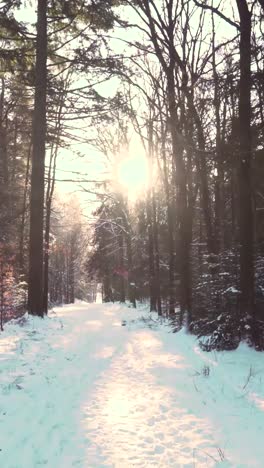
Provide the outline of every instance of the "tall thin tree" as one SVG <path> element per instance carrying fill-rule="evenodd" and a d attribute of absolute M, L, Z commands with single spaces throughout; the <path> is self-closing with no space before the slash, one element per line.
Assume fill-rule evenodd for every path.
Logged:
<path fill-rule="evenodd" d="M 35 315 L 43 316 L 44 312 L 43 299 L 43 228 L 44 206 L 44 188 L 45 166 L 46 117 L 47 72 L 47 0 L 38 0 L 38 7 L 36 49 L 35 84 L 35 93 L 32 134 L 32 163 L 31 186 L 30 209 L 30 229 L 29 252 L 29 274 L 28 297 L 28 303 L 29 313 Z"/>
<path fill-rule="evenodd" d="M 253 232 L 253 216 L 251 170 L 252 153 L 251 142 L 251 103 L 250 99 L 251 95 L 251 14 L 247 0 L 237 0 L 237 5 L 240 18 L 240 69 L 239 92 L 239 129 L 240 151 L 239 179 L 240 227 L 240 277 L 241 299 L 241 309 L 242 315 L 248 314 L 252 316 L 254 304 L 254 287 Z"/>

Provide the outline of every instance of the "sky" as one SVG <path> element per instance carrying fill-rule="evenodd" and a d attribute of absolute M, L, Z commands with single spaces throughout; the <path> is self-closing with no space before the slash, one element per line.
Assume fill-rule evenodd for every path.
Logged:
<path fill-rule="evenodd" d="M 77 194 L 81 204 L 86 214 L 91 213 L 94 209 L 98 200 L 96 196 L 88 192 L 93 189 L 93 184 L 83 182 L 84 179 L 95 180 L 103 180 L 110 177 L 113 172 L 104 154 L 87 144 L 78 142 L 72 142 L 71 146 L 67 149 L 63 148 L 59 150 L 57 160 L 56 181 L 56 193 L 61 197 Z M 131 150 L 127 156 L 127 160 L 117 172 L 119 178 L 119 182 L 131 200 L 135 198 L 136 194 L 147 184 L 147 167 L 143 148 L 135 134 L 132 138 Z M 120 85 L 119 80 L 115 78 L 111 79 L 99 85 L 94 86 L 97 91 L 106 98 L 113 97 L 118 90 Z M 32 25 L 36 22 L 36 2 L 34 2 L 21 9 L 16 13 L 17 19 Z M 110 42 L 115 53 L 122 53 L 127 46 L 124 42 L 117 37 L 116 33 L 112 31 L 106 34 L 111 36 Z M 78 124 L 79 128 L 75 132 L 80 135 L 90 137 L 88 120 L 79 119 Z M 86 84 L 85 78 L 79 78 L 74 83 L 74 87 Z M 47 153 L 46 162 L 46 166 L 48 164 L 49 156 Z M 125 35 L 118 30 L 118 36 Z M 84 193 L 83 188 L 89 191 Z M 82 182 L 78 182 L 81 178 Z"/>
<path fill-rule="evenodd" d="M 93 211 L 97 201 L 97 197 L 91 193 L 83 192 L 83 187 L 88 191 L 93 189 L 93 185 L 84 182 L 79 183 L 70 182 L 69 180 L 84 179 L 103 180 L 111 175 L 111 170 L 104 155 L 94 148 L 87 144 L 72 142 L 71 148 L 61 149 L 58 154 L 57 167 L 57 175 L 56 192 L 62 196 L 70 195 L 73 193 L 77 194 L 86 213 L 90 213 Z M 120 170 L 116 171 L 120 179 L 121 186 L 123 186 L 124 191 L 128 193 L 131 200 L 142 191 L 142 188 L 147 186 L 148 178 L 144 150 L 138 138 L 132 132 L 131 147 L 127 159 Z M 137 29 L 133 32 L 124 31 L 119 29 L 105 34 L 111 36 L 110 43 L 115 53 L 121 53 L 125 50 L 134 51 L 121 39 L 128 40 L 140 39 L 141 34 Z M 112 78 L 112 79 L 95 87 L 98 92 L 105 97 L 109 97 L 114 95 L 118 89 L 119 83 L 118 79 Z M 16 15 L 17 19 L 33 24 L 36 20 L 35 6 L 36 2 L 32 2 L 31 5 L 27 3 L 27 8 L 22 8 Z M 83 135 L 89 136 L 89 126 L 86 120 L 78 120 L 79 130 L 75 131 L 81 135 L 81 128 L 85 129 Z M 216 20 L 218 30 L 222 28 L 221 35 L 226 36 L 230 35 L 230 26 Z M 136 13 L 130 11 L 129 16 L 135 23 L 139 21 Z M 230 11 L 231 5 L 229 1 L 223 6 Z M 78 151 L 82 156 L 76 154 Z M 135 187 L 134 194 L 132 188 Z"/>

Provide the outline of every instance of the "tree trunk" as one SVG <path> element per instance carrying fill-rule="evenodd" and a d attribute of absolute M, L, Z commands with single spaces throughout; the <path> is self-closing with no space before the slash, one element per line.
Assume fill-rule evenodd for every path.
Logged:
<path fill-rule="evenodd" d="M 49 199 L 46 203 L 46 218 L 45 233 L 44 246 L 45 244 L 44 253 L 44 274 L 43 283 L 44 281 L 43 290 L 43 303 L 44 313 L 47 314 L 48 312 L 48 303 L 49 281 L 49 261 L 50 239 L 50 232 L 51 210 L 51 199 Z"/>
<path fill-rule="evenodd" d="M 31 186 L 30 209 L 30 230 L 29 253 L 28 306 L 30 314 L 44 316 L 43 297 L 43 246 L 44 202 L 45 151 L 46 129 L 46 101 L 47 77 L 47 0 L 38 0 L 37 40 L 36 47 L 35 90 L 35 96 L 32 133 L 32 163 Z"/>
<path fill-rule="evenodd" d="M 132 250 L 131 237 L 130 232 L 126 237 L 127 252 L 128 270 L 128 294 L 129 300 L 132 305 L 132 306 L 136 308 L 135 284 L 134 279 L 134 274 L 133 259 Z"/>
<path fill-rule="evenodd" d="M 118 239 L 119 245 L 119 254 L 120 262 L 119 260 L 120 266 L 121 274 L 119 278 L 120 284 L 120 301 L 121 303 L 125 303 L 125 298 L 126 300 L 125 293 L 125 281 L 123 273 L 125 268 L 124 261 L 124 241 L 123 232 L 120 232 Z"/>
<path fill-rule="evenodd" d="M 6 119 L 4 115 L 5 92 L 5 83 L 4 78 L 1 78 L 2 87 L 0 97 L 0 177 L 4 186 L 4 190 L 6 194 L 8 191 L 9 172 L 7 154 L 7 132 Z"/>
<path fill-rule="evenodd" d="M 32 142 L 30 142 L 28 150 L 27 159 L 27 160 L 24 189 L 23 197 L 22 214 L 20 227 L 19 232 L 19 265 L 20 271 L 23 275 L 25 273 L 24 250 L 25 228 L 27 205 L 29 180 L 30 164 L 31 151 L 32 147 Z"/>
<path fill-rule="evenodd" d="M 188 243 L 186 237 L 186 233 L 188 230 L 188 213 L 187 190 L 186 170 L 183 155 L 183 147 L 177 136 L 177 123 L 178 119 L 177 115 L 175 91 L 174 68 L 168 70 L 168 100 L 170 116 L 170 125 L 172 141 L 172 146 L 174 162 L 176 166 L 176 197 L 179 232 L 179 239 L 177 247 L 177 256 L 179 264 L 180 280 L 180 297 L 181 317 L 187 309 L 188 306 L 186 302 L 186 292 L 189 288 L 188 283 L 189 280 L 186 267 L 188 263 Z M 170 306 L 170 314 L 172 311 L 171 304 Z"/>
<path fill-rule="evenodd" d="M 224 222 L 225 224 L 223 202 L 224 198 L 223 193 L 224 178 L 222 150 L 221 133 L 220 110 L 220 97 L 219 78 L 216 65 L 216 56 L 215 31 L 214 16 L 212 13 L 212 27 L 213 31 L 212 38 L 212 60 L 214 84 L 214 102 L 216 126 L 216 169 L 217 171 L 215 183 L 215 241 L 216 253 L 219 253 L 223 247 L 224 243 Z"/>
<path fill-rule="evenodd" d="M 155 280 L 156 298 L 156 302 L 158 314 L 160 317 L 162 314 L 161 294 L 160 287 L 160 266 L 159 243 L 159 234 L 158 229 L 157 212 L 156 199 L 154 189 L 152 192 L 152 201 L 153 223 L 153 236 L 154 248 L 155 270 Z"/>
<path fill-rule="evenodd" d="M 155 276 L 154 244 L 153 221 L 152 198 L 152 192 L 151 187 L 149 185 L 147 193 L 146 207 L 147 221 L 148 243 L 149 284 L 150 302 L 150 311 L 156 311 L 157 309 L 156 299 Z M 148 125 L 148 165 L 149 169 L 150 179 L 151 180 L 152 171 L 153 143 L 153 124 L 151 120 Z"/>
<path fill-rule="evenodd" d="M 69 303 L 74 303 L 75 297 L 75 251 L 76 237 L 75 233 L 71 233 L 70 242 L 70 247 L 69 268 Z"/>
<path fill-rule="evenodd" d="M 173 215 L 172 196 L 170 188 L 166 156 L 165 149 L 165 137 L 166 136 L 162 135 L 162 158 L 163 162 L 164 184 L 166 200 L 167 215 L 168 231 L 168 245 L 169 267 L 169 301 L 169 315 L 174 314 L 175 308 L 175 290 L 174 286 L 175 274 L 175 253 L 174 230 Z"/>
<path fill-rule="evenodd" d="M 149 189 L 148 194 L 146 206 L 147 218 L 148 245 L 148 257 L 149 279 L 149 283 L 150 305 L 150 311 L 156 311 L 156 305 L 155 282 L 155 270 L 154 253 L 154 249 L 153 228 L 152 221 L 151 198 L 150 191 Z"/>
<path fill-rule="evenodd" d="M 240 69 L 239 92 L 239 128 L 240 150 L 239 175 L 240 235 L 240 287 L 241 291 L 240 302 L 241 319 L 248 315 L 252 318 L 254 306 L 254 271 L 253 248 L 253 213 L 252 198 L 251 175 L 251 104 L 250 100 L 251 88 L 251 14 L 246 0 L 237 0 L 237 4 L 240 17 Z"/>

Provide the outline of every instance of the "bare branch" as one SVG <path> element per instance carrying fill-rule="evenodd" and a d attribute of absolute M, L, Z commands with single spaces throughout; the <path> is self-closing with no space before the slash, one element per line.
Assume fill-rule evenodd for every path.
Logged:
<path fill-rule="evenodd" d="M 216 14 L 222 19 L 232 26 L 239 30 L 240 30 L 240 26 L 235 22 L 226 16 L 220 11 L 217 8 L 207 4 L 199 2 L 198 0 L 193 0 L 196 5 L 197 6 L 202 8 L 206 10 L 209 10 L 215 14 Z M 262 1 L 264 0 L 259 0 Z"/>

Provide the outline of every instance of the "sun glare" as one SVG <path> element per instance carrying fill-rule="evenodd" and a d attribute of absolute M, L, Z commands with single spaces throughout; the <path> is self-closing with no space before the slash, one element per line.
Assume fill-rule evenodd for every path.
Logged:
<path fill-rule="evenodd" d="M 144 156 L 138 155 L 129 156 L 122 160 L 119 165 L 117 173 L 118 175 L 118 181 L 122 187 L 127 193 L 131 198 L 136 198 L 140 193 L 143 189 L 147 188 L 148 182 L 148 167 L 147 160 Z"/>

